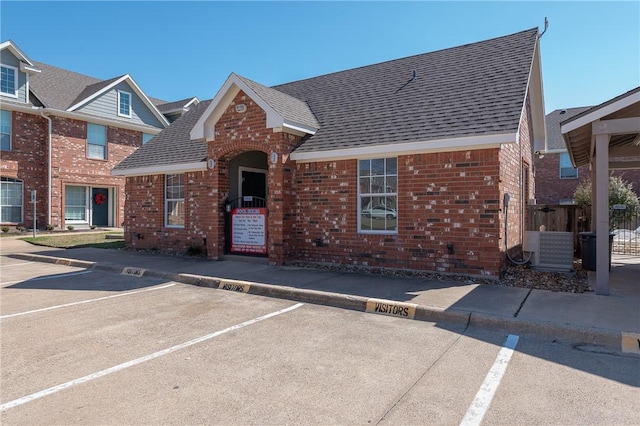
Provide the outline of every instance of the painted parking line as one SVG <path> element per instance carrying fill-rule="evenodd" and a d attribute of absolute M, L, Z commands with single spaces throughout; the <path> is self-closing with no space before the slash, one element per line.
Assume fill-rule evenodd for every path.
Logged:
<path fill-rule="evenodd" d="M 494 363 L 481 386 L 461 423 L 461 426 L 481 425 L 480 424 L 486 413 L 509 363 L 519 339 L 518 335 L 509 335 L 498 354 Z"/>
<path fill-rule="evenodd" d="M 12 314 L 1 316 L 0 315 L 0 319 L 4 319 L 19 316 L 31 314 L 57 309 L 78 305 L 82 304 L 91 303 L 99 301 L 104 300 L 132 295 L 140 293 L 158 290 L 163 289 L 174 286 L 176 284 L 174 283 L 163 286 L 134 291 L 113 295 L 103 297 L 64 304 L 28 311 Z"/>
<path fill-rule="evenodd" d="M 92 380 L 96 379 L 157 358 L 214 338 L 226 333 L 240 329 L 259 322 L 294 310 L 304 305 L 302 302 L 288 307 L 244 322 L 180 344 L 115 366 L 62 384 L 47 389 L 0 405 L 0 411 L 4 411 L 32 401 Z"/>

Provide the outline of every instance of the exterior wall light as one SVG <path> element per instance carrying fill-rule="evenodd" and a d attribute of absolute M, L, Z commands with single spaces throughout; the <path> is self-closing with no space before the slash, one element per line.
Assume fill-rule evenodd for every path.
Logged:
<path fill-rule="evenodd" d="M 278 154 L 276 152 L 272 152 L 270 155 L 270 160 L 272 164 L 276 164 L 278 159 Z"/>

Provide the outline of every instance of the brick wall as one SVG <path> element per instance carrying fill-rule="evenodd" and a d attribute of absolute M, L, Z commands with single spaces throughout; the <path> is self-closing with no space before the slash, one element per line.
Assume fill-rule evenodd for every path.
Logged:
<path fill-rule="evenodd" d="M 558 204 L 561 199 L 572 199 L 576 188 L 582 181 L 590 179 L 589 165 L 582 166 L 578 168 L 578 179 L 560 179 L 559 158 L 560 154 L 545 154 L 543 159 L 535 158 L 536 172 L 536 200 L 538 204 Z M 611 174 L 620 176 L 632 185 L 635 193 L 640 195 L 640 170 L 621 170 L 612 172 Z"/>
<path fill-rule="evenodd" d="M 125 178 L 111 176 L 111 169 L 128 156 L 142 144 L 142 133 L 114 127 L 107 127 L 107 160 L 87 159 L 86 154 L 86 122 L 62 117 L 52 116 L 51 223 L 58 228 L 64 228 L 64 186 L 68 184 L 116 188 L 117 198 L 115 202 L 116 209 L 115 226 L 120 226 L 124 220 L 124 198 Z M 24 187 L 24 226 L 32 226 L 32 206 L 29 202 L 32 188 L 37 190 L 37 228 L 43 228 L 47 225 L 48 161 L 48 121 L 40 116 L 14 111 L 12 115 L 12 151 L 2 152 L 1 168 L 3 177 L 22 179 Z"/>
<path fill-rule="evenodd" d="M 47 195 L 48 191 L 47 176 L 48 150 L 47 146 L 48 124 L 47 120 L 37 115 L 12 111 L 12 151 L 2 151 L 0 164 L 2 176 L 22 180 L 23 184 L 23 225 L 29 227 L 33 226 L 33 206 L 30 202 L 32 189 L 37 191 L 36 218 L 37 226 L 43 229 L 46 225 L 47 215 Z"/>

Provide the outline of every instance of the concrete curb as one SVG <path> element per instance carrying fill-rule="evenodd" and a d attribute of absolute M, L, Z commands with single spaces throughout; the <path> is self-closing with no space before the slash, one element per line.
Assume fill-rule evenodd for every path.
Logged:
<path fill-rule="evenodd" d="M 364 312 L 368 312 L 367 302 L 382 300 L 345 294 L 312 290 L 207 276 L 156 271 L 101 262 L 84 261 L 43 255 L 18 253 L 10 256 L 14 258 L 31 261 L 57 264 L 116 273 L 159 278 L 191 285 L 223 290 L 321 305 Z M 416 309 L 411 319 L 422 321 L 491 329 L 520 334 L 554 339 L 574 343 L 585 343 L 606 346 L 619 350 L 623 349 L 623 337 L 628 334 L 619 331 L 586 327 L 569 324 L 556 324 L 548 322 L 524 320 L 515 318 L 454 309 L 444 309 L 431 306 L 410 304 L 389 300 L 382 301 L 391 306 L 404 306 L 411 305 Z M 382 314 L 383 315 L 402 317 L 402 315 Z"/>

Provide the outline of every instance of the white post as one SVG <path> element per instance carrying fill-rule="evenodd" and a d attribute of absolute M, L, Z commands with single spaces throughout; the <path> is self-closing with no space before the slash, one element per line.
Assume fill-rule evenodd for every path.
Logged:
<path fill-rule="evenodd" d="M 595 141 L 596 147 L 596 180 L 595 184 L 596 194 L 596 224 L 595 228 L 596 236 L 596 294 L 601 295 L 609 295 L 609 191 L 609 146 L 610 134 L 598 134 Z"/>

